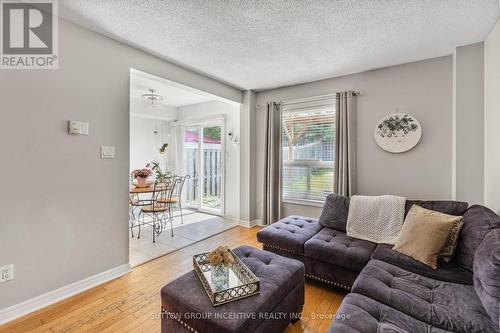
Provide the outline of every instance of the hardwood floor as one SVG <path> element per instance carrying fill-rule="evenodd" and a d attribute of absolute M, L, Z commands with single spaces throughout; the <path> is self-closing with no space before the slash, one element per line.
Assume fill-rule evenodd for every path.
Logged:
<path fill-rule="evenodd" d="M 48 332 L 52 333 L 69 332 L 160 332 L 160 321 L 157 317 L 160 310 L 160 290 L 162 286 L 192 269 L 192 255 L 198 253 L 210 250 L 223 243 L 233 247 L 243 244 L 261 248 L 255 237 L 259 227 L 249 228 L 237 227 L 137 267 L 130 273 L 118 279 L 109 282 L 16 320 L 0 327 L 0 332 L 18 333 L 31 332 Z M 325 332 L 345 293 L 322 284 L 306 280 L 306 297 L 302 320 L 286 328 L 286 333 L 311 332 Z"/>

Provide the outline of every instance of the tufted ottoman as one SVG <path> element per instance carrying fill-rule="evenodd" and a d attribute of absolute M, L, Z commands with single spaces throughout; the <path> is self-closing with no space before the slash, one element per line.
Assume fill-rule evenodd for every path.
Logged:
<path fill-rule="evenodd" d="M 258 241 L 264 244 L 264 248 L 278 250 L 275 252 L 285 252 L 296 255 L 302 255 L 304 250 L 304 243 L 321 230 L 322 228 L 317 219 L 299 216 L 289 216 L 263 229 L 257 233 L 257 237 Z"/>
<path fill-rule="evenodd" d="M 301 262 L 247 246 L 241 246 L 232 251 L 245 263 L 260 280 L 260 294 L 216 307 L 211 304 L 195 272 L 191 271 L 163 287 L 161 291 L 162 313 L 162 321 L 161 325 L 163 333 L 190 332 L 211 333 L 248 332 L 281 332 L 287 327 L 289 323 L 298 319 L 304 303 L 304 266 Z"/>
<path fill-rule="evenodd" d="M 374 243 L 367 241 L 348 237 L 345 232 L 322 227 L 317 219 L 298 216 L 289 216 L 257 232 L 257 240 L 263 244 L 264 250 L 304 262 L 306 277 L 321 281 L 340 288 L 349 290 L 359 273 L 370 259 L 372 253 L 376 247 Z"/>

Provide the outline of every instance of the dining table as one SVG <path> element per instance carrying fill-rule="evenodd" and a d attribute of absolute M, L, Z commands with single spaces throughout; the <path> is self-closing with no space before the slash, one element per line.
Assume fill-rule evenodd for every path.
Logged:
<path fill-rule="evenodd" d="M 151 185 L 144 187 L 136 187 L 135 185 L 131 185 L 130 188 L 129 193 L 132 194 L 151 193 L 153 193 L 155 188 L 153 183 L 152 185 Z M 156 190 L 161 190 L 163 189 L 162 186 L 157 186 Z"/>
<path fill-rule="evenodd" d="M 132 185 L 131 187 L 130 185 L 130 189 L 129 193 L 132 194 L 150 193 L 154 192 L 154 185 L 152 185 L 145 187 L 137 187 Z"/>

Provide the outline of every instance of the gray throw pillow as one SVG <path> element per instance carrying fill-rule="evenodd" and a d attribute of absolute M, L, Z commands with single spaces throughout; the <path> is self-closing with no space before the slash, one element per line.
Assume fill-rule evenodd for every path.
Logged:
<path fill-rule="evenodd" d="M 330 194 L 326 199 L 321 215 L 319 219 L 319 223 L 324 227 L 332 228 L 341 231 L 346 232 L 346 228 L 347 220 L 349 209 L 350 198 L 343 196 L 334 194 Z"/>
<path fill-rule="evenodd" d="M 423 201 L 425 200 L 411 200 L 407 199 L 405 207 L 405 216 L 406 216 L 414 204 L 427 209 L 450 215 L 461 216 L 465 213 L 468 207 L 468 203 L 464 202 L 456 201 L 449 201 L 429 200 Z"/>

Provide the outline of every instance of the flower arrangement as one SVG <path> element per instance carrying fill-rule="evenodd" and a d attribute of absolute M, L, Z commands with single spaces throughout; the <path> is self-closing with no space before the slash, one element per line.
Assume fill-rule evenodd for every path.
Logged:
<path fill-rule="evenodd" d="M 223 266 L 227 267 L 233 263 L 234 263 L 234 259 L 227 246 L 220 246 L 216 248 L 216 249 L 209 253 L 208 258 L 211 266 L 219 266 L 223 265 Z"/>
<path fill-rule="evenodd" d="M 145 168 L 140 169 L 136 169 L 131 172 L 132 177 L 136 179 L 138 178 L 145 179 L 152 175 L 152 170 L 150 166 L 150 164 L 147 164 Z"/>
<path fill-rule="evenodd" d="M 382 137 L 386 137 L 390 138 L 399 136 L 399 134 L 403 137 L 409 133 L 417 130 L 418 126 L 410 115 L 406 114 L 395 114 L 388 118 L 383 120 L 378 126 L 379 134 Z"/>

